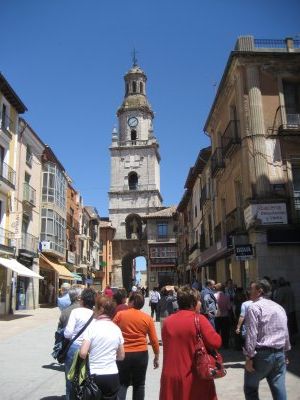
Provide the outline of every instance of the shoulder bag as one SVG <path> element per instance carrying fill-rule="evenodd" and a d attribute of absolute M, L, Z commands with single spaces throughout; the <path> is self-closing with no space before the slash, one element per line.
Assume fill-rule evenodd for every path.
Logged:
<path fill-rule="evenodd" d="M 224 368 L 223 361 L 221 354 L 217 350 L 208 351 L 205 346 L 203 340 L 200 329 L 199 315 L 195 314 L 195 318 L 196 336 L 197 339 L 193 363 L 194 369 L 195 374 L 201 379 L 206 380 L 211 380 L 224 377 L 227 373 Z"/>
<path fill-rule="evenodd" d="M 102 400 L 102 393 L 95 381 L 95 376 L 90 374 L 89 360 L 89 356 L 84 360 L 85 362 L 86 376 L 82 383 L 78 380 L 79 376 L 78 366 L 79 364 L 77 360 L 76 372 L 73 383 L 75 394 L 75 400 Z"/>
<path fill-rule="evenodd" d="M 94 318 L 94 313 L 90 318 L 77 334 L 76 334 L 74 338 L 70 340 L 70 339 L 65 338 L 63 334 L 61 336 L 61 341 L 57 342 L 54 346 L 52 356 L 59 362 L 57 363 L 63 364 L 65 361 L 68 352 L 70 347 L 75 341 L 84 331 Z"/>

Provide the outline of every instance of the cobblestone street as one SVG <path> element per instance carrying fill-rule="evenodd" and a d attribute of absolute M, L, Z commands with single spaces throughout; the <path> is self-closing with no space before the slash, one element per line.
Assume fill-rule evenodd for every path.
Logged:
<path fill-rule="evenodd" d="M 1 391 L 1 400 L 47 400 L 64 399 L 65 388 L 63 368 L 54 362 L 50 354 L 52 349 L 53 337 L 59 313 L 57 308 L 49 309 L 45 308 L 19 313 L 12 318 L 0 321 L 0 360 L 2 367 L 0 379 Z M 234 398 L 243 400 L 243 357 L 239 352 L 227 351 L 223 353 L 228 371 L 227 377 L 216 382 L 219 399 L 228 400 Z M 298 363 L 292 359 L 287 377 L 288 400 L 300 400 L 299 387 L 300 382 L 299 375 L 299 348 L 293 352 L 294 358 L 298 352 Z M 146 400 L 157 400 L 159 395 L 159 388 L 161 365 L 158 371 L 152 368 L 152 349 L 149 349 L 150 357 L 146 386 Z M 271 396 L 266 382 L 262 382 L 260 391 L 262 400 L 270 400 Z M 128 390 L 127 399 L 131 399 L 131 390 Z M 156 323 L 158 334 L 160 324 Z M 145 311 L 148 312 L 148 306 L 145 306 Z"/>

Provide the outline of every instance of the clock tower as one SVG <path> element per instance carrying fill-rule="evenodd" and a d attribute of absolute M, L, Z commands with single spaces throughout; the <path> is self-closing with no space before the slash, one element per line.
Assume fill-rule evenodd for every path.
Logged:
<path fill-rule="evenodd" d="M 160 192 L 160 164 L 159 146 L 153 130 L 153 121 L 154 115 L 146 95 L 147 76 L 134 60 L 133 67 L 125 74 L 125 94 L 123 102 L 117 111 L 118 123 L 118 129 L 114 129 L 112 135 L 112 143 L 110 148 L 111 156 L 111 181 L 109 193 L 109 218 L 116 229 L 116 233 L 113 243 L 113 269 L 112 284 L 117 286 L 123 285 L 129 288 L 131 284 L 130 269 L 130 264 L 136 256 L 147 255 L 147 242 L 144 230 L 143 217 L 162 208 L 162 198 Z"/>

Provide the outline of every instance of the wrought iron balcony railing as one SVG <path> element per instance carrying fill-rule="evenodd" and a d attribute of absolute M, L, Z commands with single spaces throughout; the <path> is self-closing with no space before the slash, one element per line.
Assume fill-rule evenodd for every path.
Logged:
<path fill-rule="evenodd" d="M 228 124 L 223 134 L 221 139 L 222 147 L 222 151 L 223 157 L 228 157 L 237 147 L 241 142 L 240 132 L 239 125 L 239 121 L 237 120 L 231 120 Z"/>
<path fill-rule="evenodd" d="M 23 187 L 23 201 L 33 206 L 36 206 L 36 190 L 26 182 L 24 182 Z"/>
<path fill-rule="evenodd" d="M 268 129 L 268 133 L 272 135 L 279 133 L 280 134 L 296 134 L 300 133 L 300 110 L 295 109 L 285 107 L 283 106 L 279 106 L 276 111 L 274 118 L 273 123 Z"/>
<path fill-rule="evenodd" d="M 3 161 L 0 165 L 0 179 L 4 182 L 10 186 L 14 189 L 15 189 L 15 184 L 16 172 L 9 166 L 4 162 Z"/>
<path fill-rule="evenodd" d="M 205 185 L 204 185 L 201 191 L 200 206 L 201 210 L 202 209 L 204 205 L 210 198 L 210 194 L 208 190 L 208 187 Z"/>
<path fill-rule="evenodd" d="M 0 245 L 7 247 L 15 247 L 16 244 L 15 237 L 14 233 L 5 229 L 1 228 L 0 229 Z"/>
<path fill-rule="evenodd" d="M 148 144 L 148 140 L 129 140 L 125 141 L 119 141 L 119 146 L 144 146 Z"/>
<path fill-rule="evenodd" d="M 216 148 L 216 149 L 212 155 L 211 158 L 211 170 L 212 176 L 218 175 L 217 174 L 217 173 L 225 168 L 225 164 L 224 159 L 222 152 L 222 148 Z"/>
<path fill-rule="evenodd" d="M 33 253 L 37 253 L 39 241 L 38 237 L 33 236 L 32 234 L 26 233 L 22 233 L 21 241 L 20 245 L 20 249 L 25 250 L 26 250 Z"/>

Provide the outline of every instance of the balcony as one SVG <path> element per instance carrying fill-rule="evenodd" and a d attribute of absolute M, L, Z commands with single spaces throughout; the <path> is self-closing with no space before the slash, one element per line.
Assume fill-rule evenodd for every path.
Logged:
<path fill-rule="evenodd" d="M 20 240 L 19 249 L 19 254 L 28 253 L 34 256 L 35 255 L 37 254 L 38 246 L 39 242 L 38 238 L 28 233 L 22 233 L 22 236 Z"/>
<path fill-rule="evenodd" d="M 276 111 L 272 126 L 268 128 L 268 133 L 271 135 L 279 134 L 282 135 L 298 135 L 300 132 L 300 110 L 296 111 L 296 107 L 294 108 L 287 108 L 283 106 L 279 106 Z"/>
<path fill-rule="evenodd" d="M 119 146 L 144 146 L 148 144 L 148 140 L 130 140 L 126 141 L 119 141 Z"/>
<path fill-rule="evenodd" d="M 119 192 L 128 191 L 132 192 L 137 191 L 143 191 L 158 190 L 157 185 L 153 184 L 144 185 L 140 184 L 138 184 L 133 188 L 132 189 L 128 186 L 130 185 L 118 186 L 113 186 L 110 188 L 110 192 Z"/>
<path fill-rule="evenodd" d="M 41 251 L 44 253 L 61 257 L 65 257 L 65 242 L 62 240 L 60 240 L 52 235 L 43 233 L 42 235 L 41 233 Z"/>
<path fill-rule="evenodd" d="M 36 190 L 26 182 L 24 182 L 23 185 L 23 202 L 33 207 L 37 206 L 36 205 Z"/>
<path fill-rule="evenodd" d="M 237 148 L 240 145 L 241 141 L 240 133 L 239 122 L 238 120 L 231 120 L 228 124 L 223 134 L 221 139 L 222 147 L 222 154 L 224 158 L 229 157 Z"/>
<path fill-rule="evenodd" d="M 4 183 L 4 185 L 1 185 L 1 188 L 5 190 L 6 192 L 12 189 L 15 189 L 15 186 L 16 172 L 4 162 L 2 162 L 2 164 L 0 166 L 0 181 Z"/>
<path fill-rule="evenodd" d="M 237 208 L 234 210 L 226 216 L 225 222 L 226 234 L 230 234 L 230 233 L 245 229 L 244 221 L 243 216 L 243 212 L 241 208 Z"/>
<path fill-rule="evenodd" d="M 5 253 L 14 254 L 15 250 L 16 242 L 14 237 L 15 237 L 14 233 L 9 231 L 2 228 L 0 228 L 0 247 L 1 251 L 4 251 Z"/>
<path fill-rule="evenodd" d="M 172 243 L 176 242 L 176 238 L 175 234 L 169 234 L 171 235 L 165 234 L 167 235 L 151 234 L 151 233 L 147 235 L 147 238 L 149 242 L 172 242 Z"/>
<path fill-rule="evenodd" d="M 0 128 L 2 132 L 4 132 L 9 139 L 12 139 L 12 135 L 11 132 L 13 132 L 13 122 L 6 113 L 5 115 L 2 115 L 2 117 L 0 121 Z"/>
<path fill-rule="evenodd" d="M 208 189 L 206 185 L 205 184 L 201 191 L 200 206 L 201 210 L 205 204 L 210 198 L 210 194 L 207 189 Z"/>
<path fill-rule="evenodd" d="M 211 157 L 211 173 L 213 177 L 217 175 L 219 173 L 225 168 L 225 164 L 222 152 L 222 148 L 216 148 L 216 149 Z"/>

